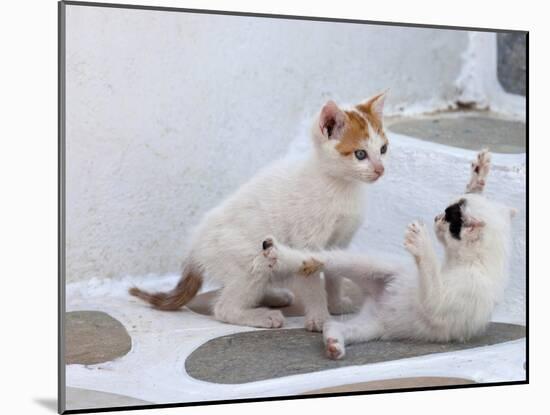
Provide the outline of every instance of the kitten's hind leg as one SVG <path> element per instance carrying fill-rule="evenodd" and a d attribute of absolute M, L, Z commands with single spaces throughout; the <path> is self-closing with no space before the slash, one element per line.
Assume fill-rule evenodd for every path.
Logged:
<path fill-rule="evenodd" d="M 490 168 L 491 156 L 490 152 L 486 148 L 478 153 L 477 157 L 471 164 L 471 175 L 470 180 L 466 188 L 466 193 L 482 193 L 484 189 L 486 183 L 486 179 L 488 175 Z"/>
<path fill-rule="evenodd" d="M 323 339 L 325 346 L 325 352 L 327 357 L 334 360 L 339 360 L 345 356 L 345 341 L 343 332 L 344 328 L 343 329 L 344 324 L 337 322 L 331 321 L 326 323 L 323 328 Z"/>
<path fill-rule="evenodd" d="M 268 287 L 272 271 L 268 266 L 268 262 L 259 260 L 256 256 L 250 264 L 243 263 L 239 264 L 229 262 L 225 264 L 222 271 L 232 277 L 227 279 L 219 295 L 215 301 L 213 309 L 215 318 L 226 323 L 266 328 L 281 328 L 284 323 L 284 317 L 280 310 L 276 310 L 263 307 L 259 307 Z"/>
<path fill-rule="evenodd" d="M 294 294 L 289 290 L 284 288 L 274 287 L 267 287 L 263 297 L 261 301 L 261 304 L 268 307 L 285 307 L 291 305 L 294 301 Z"/>
<path fill-rule="evenodd" d="M 284 317 L 280 310 L 275 310 L 264 307 L 257 307 L 261 299 L 264 289 L 259 287 L 252 287 L 248 284 L 233 283 L 224 287 L 216 301 L 214 307 L 214 316 L 219 320 L 227 323 L 241 325 L 264 328 L 281 328 L 284 324 Z M 253 299 L 257 301 L 251 301 Z"/>
<path fill-rule="evenodd" d="M 382 334 L 382 327 L 374 316 L 367 316 L 369 317 L 361 316 L 344 323 L 332 321 L 325 323 L 323 330 L 323 338 L 325 346 L 325 351 L 328 358 L 335 360 L 339 360 L 345 356 L 345 346 L 349 344 L 367 342 L 379 338 Z"/>
<path fill-rule="evenodd" d="M 335 315 L 342 315 L 357 312 L 359 305 L 354 303 L 353 299 L 344 294 L 344 281 L 342 277 L 335 273 L 330 273 L 325 270 L 324 272 L 325 278 L 325 286 L 327 293 L 327 298 L 329 313 Z M 352 281 L 348 279 L 347 284 L 351 284 L 355 289 L 360 290 L 360 288 Z"/>
<path fill-rule="evenodd" d="M 357 312 L 363 302 L 357 299 L 367 294 L 377 299 L 383 292 L 388 283 L 401 272 L 399 267 L 386 261 L 363 254 L 359 254 L 342 251 L 327 251 L 320 258 L 324 263 L 324 273 L 328 299 L 329 311 L 333 314 L 345 314 Z M 360 293 L 355 293 L 351 290 L 358 290 Z"/>

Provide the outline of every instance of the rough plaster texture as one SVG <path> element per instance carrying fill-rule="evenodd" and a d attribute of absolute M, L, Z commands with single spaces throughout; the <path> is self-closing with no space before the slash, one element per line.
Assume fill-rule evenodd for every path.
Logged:
<path fill-rule="evenodd" d="M 66 207 L 67 239 L 67 281 L 178 271 L 186 237 L 205 211 L 214 206 L 268 162 L 282 156 L 292 139 L 309 127 L 304 122 L 329 98 L 353 103 L 389 87 L 389 113 L 430 111 L 454 105 L 457 94 L 455 82 L 462 68 L 463 53 L 469 43 L 467 32 L 350 24 L 280 20 L 74 6 L 67 6 L 67 145 Z"/>

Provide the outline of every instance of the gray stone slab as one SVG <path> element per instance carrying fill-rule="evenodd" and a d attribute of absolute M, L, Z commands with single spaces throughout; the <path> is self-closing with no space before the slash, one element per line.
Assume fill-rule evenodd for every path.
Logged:
<path fill-rule="evenodd" d="M 131 350 L 131 339 L 126 329 L 120 322 L 104 312 L 96 311 L 75 311 L 66 313 L 65 324 L 65 328 L 66 364 L 95 364 L 113 360 L 126 354 Z"/>
<path fill-rule="evenodd" d="M 477 115 L 459 116 L 437 116 L 424 118 L 396 120 L 389 125 L 388 129 L 393 132 L 414 137 L 423 140 L 476 151 L 486 147 L 494 153 L 524 153 L 526 149 L 526 132 L 525 123 L 516 121 L 506 120 L 495 117 Z"/>
<path fill-rule="evenodd" d="M 498 79 L 505 91 L 516 94 L 526 96 L 526 68 L 527 64 L 526 55 L 526 33 L 499 33 L 497 36 L 497 69 Z"/>
<path fill-rule="evenodd" d="M 334 361 L 325 357 L 321 334 L 308 332 L 302 329 L 263 330 L 234 334 L 213 339 L 196 349 L 186 360 L 185 369 L 190 376 L 203 381 L 226 384 L 237 384 L 349 366 L 375 363 L 432 354 L 456 351 L 495 344 L 518 339 L 525 336 L 525 330 L 523 326 L 499 323 L 491 323 L 485 334 L 466 343 L 431 343 L 408 341 L 378 341 L 348 346 L 344 360 Z"/>
<path fill-rule="evenodd" d="M 131 406 L 146 405 L 153 404 L 150 402 L 122 395 L 97 391 L 86 389 L 67 387 L 66 390 L 66 410 L 88 409 Z"/>
<path fill-rule="evenodd" d="M 335 393 L 361 392 L 368 391 L 396 389 L 406 389 L 422 387 L 452 386 L 457 385 L 475 384 L 476 382 L 468 379 L 444 377 L 410 377 L 408 378 L 398 378 L 348 384 L 314 390 L 302 393 L 304 395 L 309 395 Z"/>

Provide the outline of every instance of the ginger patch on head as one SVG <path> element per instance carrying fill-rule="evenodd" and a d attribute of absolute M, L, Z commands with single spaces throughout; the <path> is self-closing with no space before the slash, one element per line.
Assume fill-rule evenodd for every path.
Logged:
<path fill-rule="evenodd" d="M 383 105 L 383 101 L 384 93 L 377 95 L 367 101 L 367 102 L 357 105 L 356 108 L 366 118 L 372 129 L 374 131 L 379 134 L 383 135 L 382 120 L 382 112 L 381 105 Z"/>
<path fill-rule="evenodd" d="M 351 154 L 360 147 L 361 141 L 369 139 L 369 130 L 366 118 L 354 111 L 345 111 L 346 119 L 346 124 L 344 132 L 338 143 L 335 147 L 340 154 L 347 156 Z"/>
<path fill-rule="evenodd" d="M 346 122 L 345 129 L 341 138 L 336 146 L 337 151 L 344 156 L 348 156 L 361 147 L 361 142 L 368 140 L 373 132 L 379 135 L 387 142 L 382 123 L 381 113 L 378 107 L 378 101 L 382 95 L 377 95 L 365 103 L 357 105 L 354 110 L 343 111 L 346 117 Z"/>

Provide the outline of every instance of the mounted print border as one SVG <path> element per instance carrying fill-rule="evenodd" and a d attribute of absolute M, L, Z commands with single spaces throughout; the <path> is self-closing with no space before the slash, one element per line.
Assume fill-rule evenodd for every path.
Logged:
<path fill-rule="evenodd" d="M 529 32 L 502 29 L 434 25 L 72 1 L 58 2 L 58 146 L 59 150 L 58 407 L 59 413 L 84 413 L 493 386 L 529 384 Z M 400 252 L 404 225 L 417 218 L 432 218 L 454 194 L 461 193 L 472 156 L 482 147 L 489 147 L 494 157 L 487 195 L 517 208 L 511 266 L 514 274 L 487 330 L 470 341 L 445 343 L 405 341 L 378 341 L 349 347 L 343 360 L 327 359 L 321 334 L 303 330 L 307 300 L 298 294 L 291 306 L 280 308 L 285 328 L 264 329 L 220 322 L 211 307 L 220 296 L 220 286 L 208 280 L 184 310 L 165 314 L 128 295 L 128 288 L 137 286 L 147 291 L 167 291 L 175 286 L 188 234 L 205 213 L 234 192 L 266 164 L 284 156 L 294 161 L 309 147 L 311 118 L 327 101 L 356 101 L 387 90 L 384 124 L 393 158 L 381 182 L 370 185 L 365 225 L 359 226 L 351 245 L 353 251 L 369 250 L 378 234 L 381 250 Z M 495 356 L 510 356 L 503 364 L 524 375 L 511 379 L 469 376 L 485 357 L 490 368 Z M 144 369 L 153 383 L 182 378 L 189 392 L 179 402 L 177 390 L 152 391 L 136 380 Z M 365 300 L 354 285 L 344 285 L 343 292 L 358 304 Z M 437 370 L 426 370 L 432 356 L 444 356 Z M 420 188 L 427 189 L 431 196 L 413 200 Z M 356 368 L 368 366 L 371 374 Z M 128 385 L 117 389 L 117 381 Z"/>

